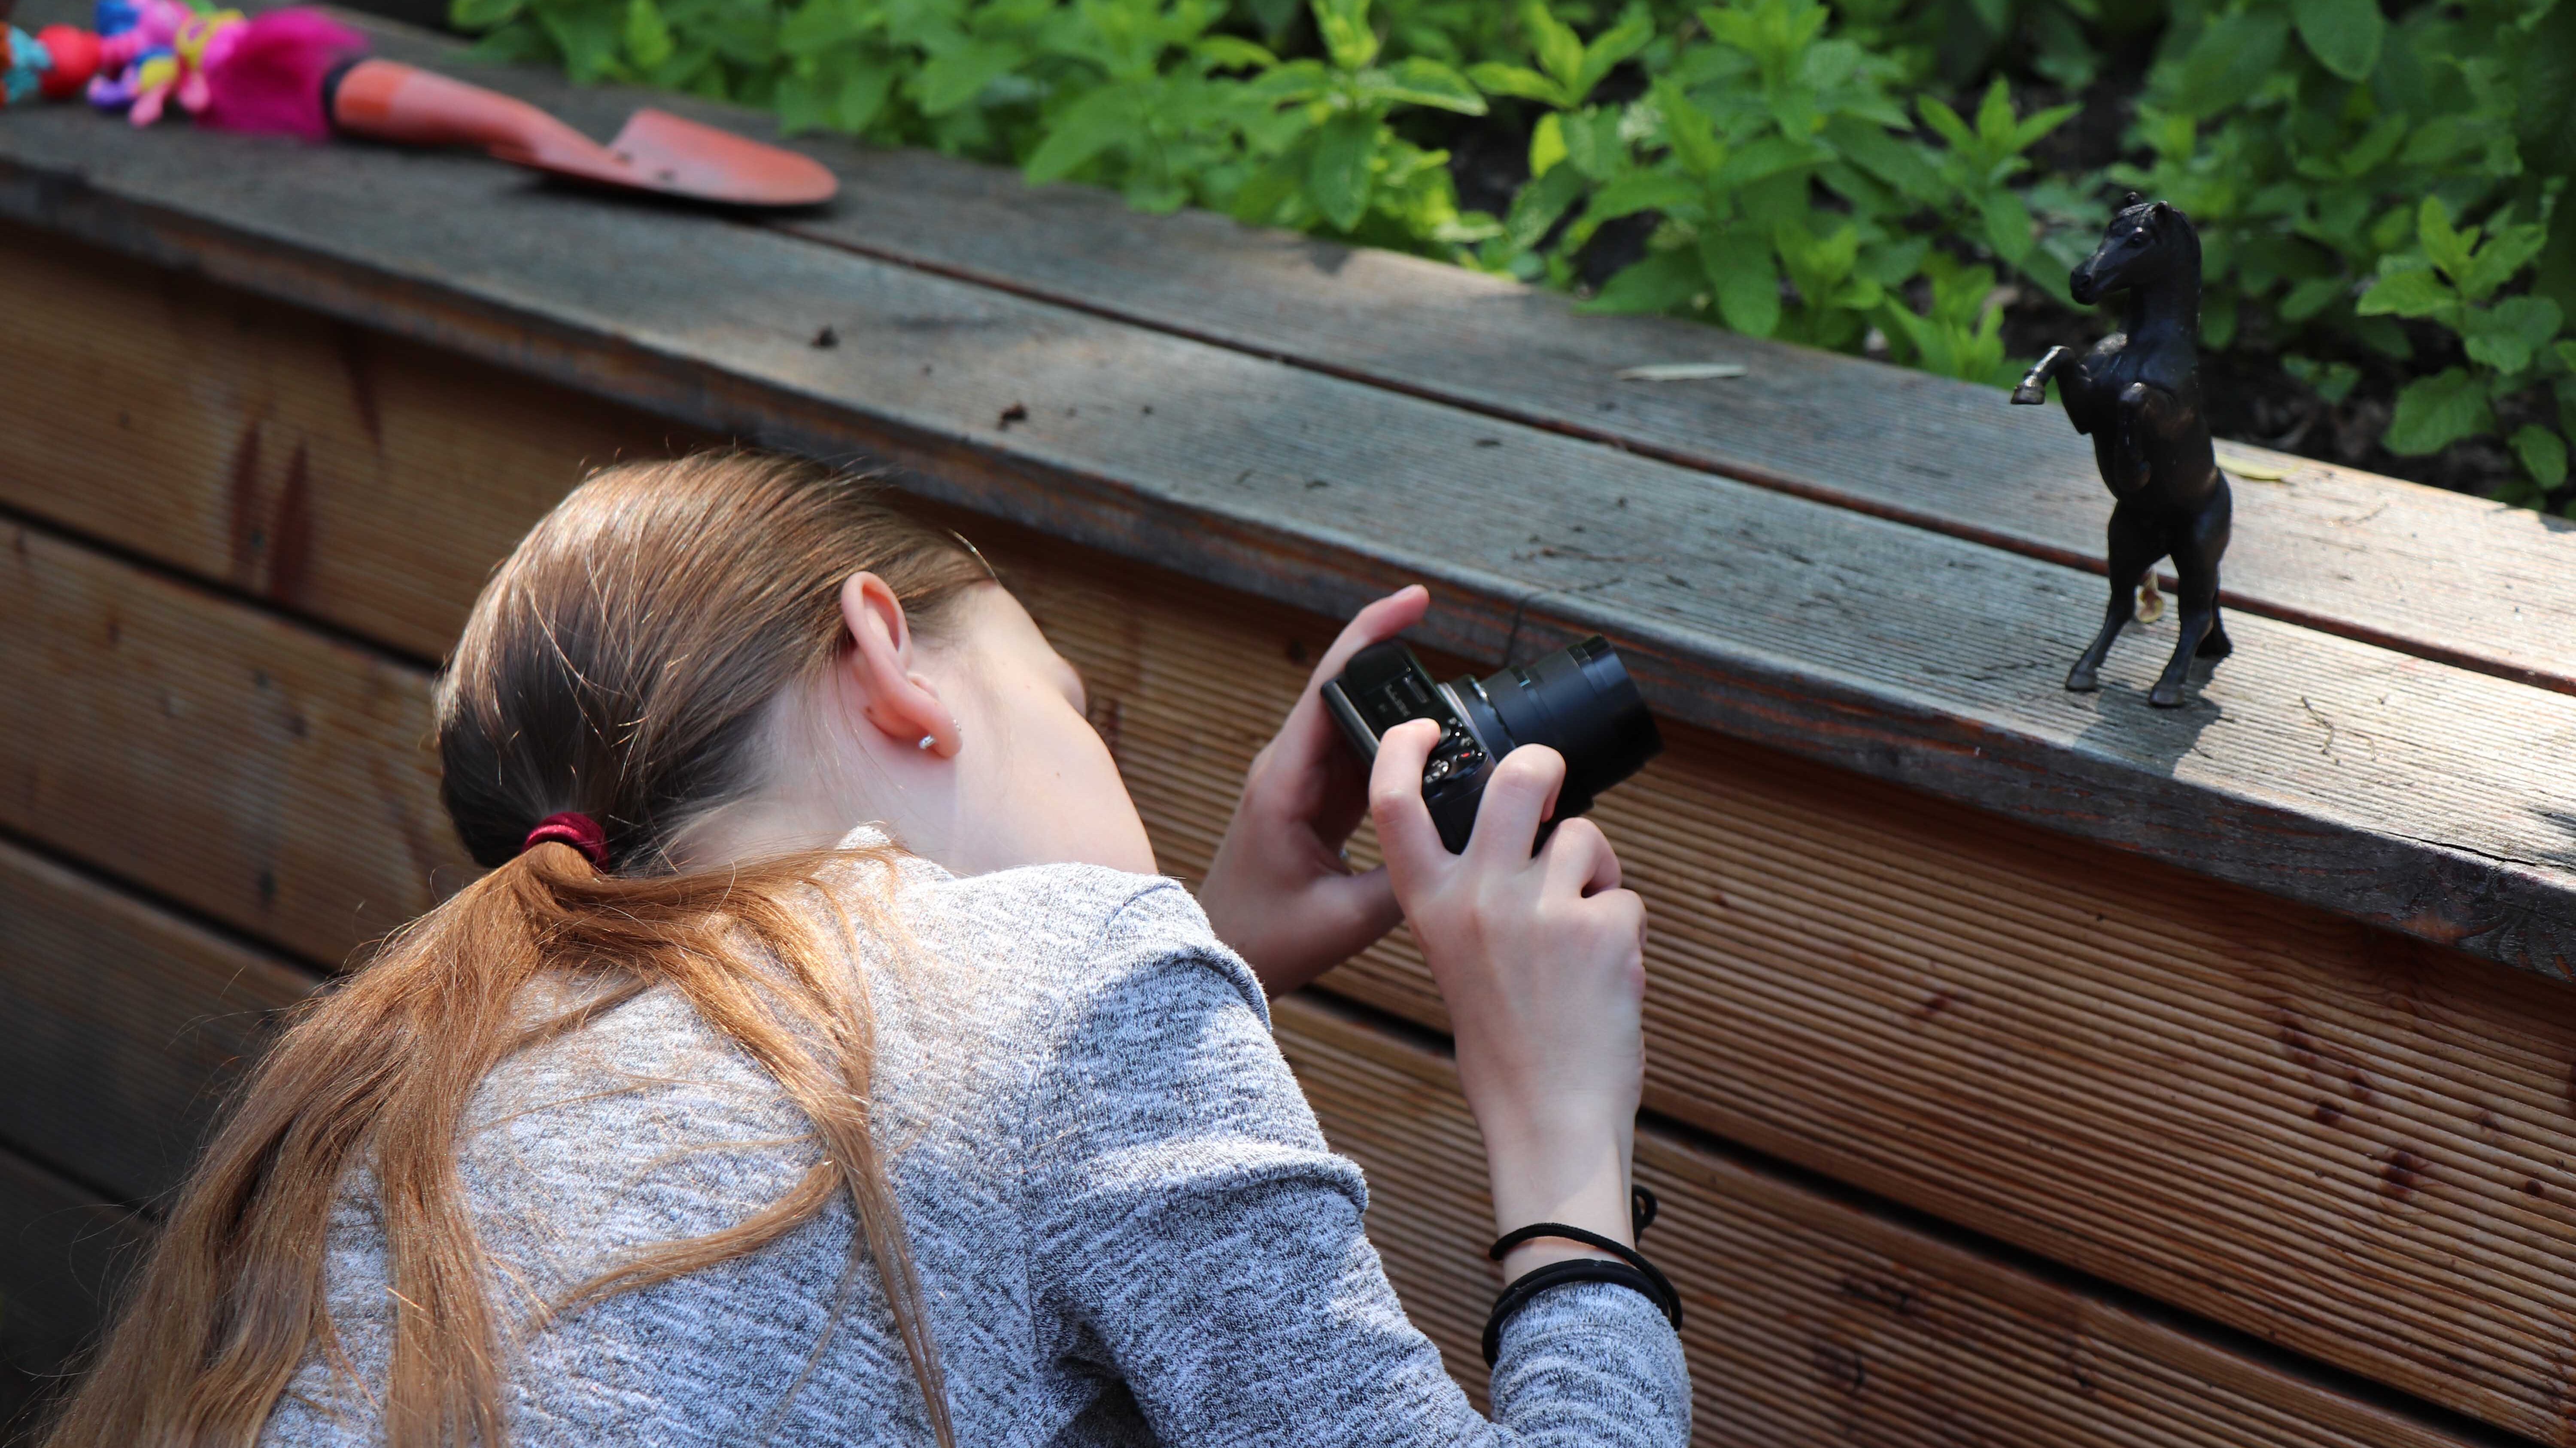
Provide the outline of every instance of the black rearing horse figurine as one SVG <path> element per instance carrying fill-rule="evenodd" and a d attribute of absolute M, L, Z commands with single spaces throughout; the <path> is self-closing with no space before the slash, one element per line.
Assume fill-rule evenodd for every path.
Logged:
<path fill-rule="evenodd" d="M 2163 201 L 2148 203 L 2130 192 L 2093 255 L 2073 270 L 2069 290 L 2080 304 L 2126 291 L 2122 327 L 2080 355 L 2065 346 L 2052 347 L 2011 394 L 2015 404 L 2040 404 L 2053 376 L 2075 430 L 2092 438 L 2099 472 L 2116 501 L 2108 527 L 2110 603 L 2102 628 L 2071 669 L 2064 687 L 2075 692 L 2098 689 L 2098 670 L 2135 607 L 2138 587 L 2156 561 L 2169 555 L 2176 565 L 2181 636 L 2148 701 L 2156 707 L 2178 707 L 2193 657 L 2223 658 L 2233 649 L 2218 616 L 2219 569 L 2230 536 L 2232 500 L 2228 483 L 2217 467 L 2202 404 L 2196 347 L 2201 291 L 2201 251 L 2189 219 Z"/>

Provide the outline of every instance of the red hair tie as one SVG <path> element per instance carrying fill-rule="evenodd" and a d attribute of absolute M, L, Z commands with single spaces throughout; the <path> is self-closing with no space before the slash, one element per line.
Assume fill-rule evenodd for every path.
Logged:
<path fill-rule="evenodd" d="M 576 849 L 592 863 L 594 868 L 604 872 L 608 868 L 609 854 L 604 832 L 598 823 L 587 815 L 576 811 L 566 811 L 549 816 L 533 828 L 523 841 L 522 852 L 548 841 L 566 844 Z"/>

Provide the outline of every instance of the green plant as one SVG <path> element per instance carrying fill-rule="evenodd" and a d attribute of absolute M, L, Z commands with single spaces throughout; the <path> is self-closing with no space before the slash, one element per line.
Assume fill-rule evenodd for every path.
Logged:
<path fill-rule="evenodd" d="M 2379 280 L 2357 301 L 2356 310 L 2362 316 L 2391 315 L 2435 321 L 2458 336 L 2467 362 L 2410 382 L 2399 392 L 2386 441 L 2398 454 L 2427 454 L 2460 439 L 2496 431 L 2496 404 L 2553 381 L 2561 416 L 2576 416 L 2576 338 L 2561 338 L 2566 317 L 2555 300 L 2531 294 L 2497 297 L 2499 290 L 2524 271 L 2547 243 L 2544 225 L 2512 222 L 2509 209 L 2493 221 L 2491 235 L 2477 225 L 2457 229 L 2439 196 L 2427 196 L 2416 213 L 2418 248 L 2381 257 Z M 2565 437 L 2535 423 L 2524 423 L 2508 440 L 2534 492 L 2545 493 L 2565 483 L 2570 469 Z"/>
<path fill-rule="evenodd" d="M 1831 15 L 1815 0 L 1738 0 L 1697 13 L 1706 38 L 1681 48 L 1641 101 L 1615 117 L 1593 110 L 1553 112 L 1565 137 L 1563 163 L 1540 172 L 1532 188 L 1553 206 L 1559 170 L 1570 168 L 1564 205 L 1589 197 L 1563 244 L 1578 248 L 1601 223 L 1650 210 L 1662 218 L 1653 253 L 1610 279 L 1589 305 L 1595 311 L 1708 313 L 1738 331 L 1852 350 L 1876 336 L 1902 360 L 1981 382 L 2006 381 L 1993 274 L 1935 250 L 1940 237 L 2018 268 L 2033 252 L 2033 216 L 2011 185 L 2030 146 L 2074 112 L 2069 106 L 2021 119 L 2000 80 L 1989 88 L 1973 124 L 1928 96 L 1917 107 L 1944 147 L 1919 137 L 1895 93 L 1903 78 L 1896 65 L 1829 31 Z"/>
<path fill-rule="evenodd" d="M 2392 452 L 2419 455 L 2495 428 L 2497 402 L 2533 393 L 2511 447 L 2526 469 L 2516 495 L 2533 499 L 2565 481 L 2565 424 L 2576 421 L 2576 393 L 2557 388 L 2557 427 L 2536 419 L 2548 409 L 2533 388 L 2566 368 L 2553 344 L 2569 294 L 2500 296 L 2543 252 L 2568 155 L 2554 156 L 2557 174 L 2532 168 L 2522 142 L 2568 123 L 2570 95 L 2536 88 L 2533 62 L 2518 57 L 2576 42 L 2576 9 L 2550 0 L 2451 0 L 2386 18 L 2375 0 L 2179 0 L 2140 102 L 2136 138 L 2151 160 L 2112 168 L 2114 179 L 2174 201 L 2200 228 L 2208 286 L 2203 340 L 2221 348 L 2240 339 L 2293 354 L 2318 381 L 2349 390 L 2353 361 L 2320 364 L 2315 356 L 2390 359 L 2424 372 L 2400 391 L 2385 440 Z M 2464 361 L 2430 367 L 2399 318 L 2429 322 L 2451 333 Z M 2487 216 L 2490 237 L 2451 229 L 2458 215 Z"/>
<path fill-rule="evenodd" d="M 776 109 L 789 130 L 829 130 L 1021 167 L 1030 180 L 1104 184 L 1148 211 L 1191 206 L 1439 257 L 1568 289 L 1611 272 L 1584 304 L 1594 311 L 1667 312 L 1991 383 L 2010 381 L 2005 312 L 2068 298 L 2065 272 L 2092 249 L 2118 188 L 2171 199 L 2201 230 L 2206 278 L 2203 343 L 2299 380 L 2322 406 L 2386 408 L 2392 453 L 2513 458 L 2497 496 L 2576 509 L 2567 442 L 2576 414 L 2576 223 L 2557 215 L 2576 149 L 2576 0 L 2146 0 L 1575 0 L 869 0 L 452 0 L 454 18 L 496 56 L 554 60 L 578 79 L 642 82 Z M 2052 137 L 2077 107 L 2029 104 L 2036 91 L 2100 82 L 2136 100 L 2123 157 L 2083 170 Z M 1491 214 L 1461 211 L 1446 145 L 1462 125 L 1526 154 L 1529 174 Z M 2152 49 L 2142 80 L 2117 55 Z"/>

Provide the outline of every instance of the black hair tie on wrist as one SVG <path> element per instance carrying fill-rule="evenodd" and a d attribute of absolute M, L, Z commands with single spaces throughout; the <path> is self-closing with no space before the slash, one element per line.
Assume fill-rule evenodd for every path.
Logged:
<path fill-rule="evenodd" d="M 1538 1238 L 1556 1237 L 1610 1253 L 1620 1261 L 1580 1258 L 1548 1264 L 1514 1280 L 1498 1298 L 1483 1335 L 1482 1348 L 1489 1367 L 1497 1360 L 1502 1325 L 1533 1298 L 1548 1288 L 1575 1282 L 1595 1281 L 1627 1286 L 1652 1302 L 1678 1333 L 1683 1323 L 1682 1307 L 1672 1282 L 1635 1248 L 1587 1230 L 1560 1223 L 1542 1222 L 1521 1227 L 1500 1237 L 1489 1250 L 1489 1257 L 1499 1263 L 1511 1249 Z M 1648 1189 L 1634 1186 L 1631 1200 L 1633 1230 L 1639 1237 L 1656 1216 L 1660 1205 Z"/>

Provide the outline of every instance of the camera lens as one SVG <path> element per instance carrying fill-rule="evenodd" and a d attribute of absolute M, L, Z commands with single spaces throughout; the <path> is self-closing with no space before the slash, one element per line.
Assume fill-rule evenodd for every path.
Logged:
<path fill-rule="evenodd" d="M 1572 647 L 1474 681 L 1461 680 L 1473 703 L 1486 705 L 1503 735 L 1497 755 L 1522 744 L 1542 744 L 1555 749 L 1566 761 L 1567 775 L 1559 795 L 1555 818 L 1567 818 L 1587 811 L 1598 793 L 1631 776 L 1662 749 L 1659 732 L 1639 693 L 1611 645 L 1598 634 Z"/>

